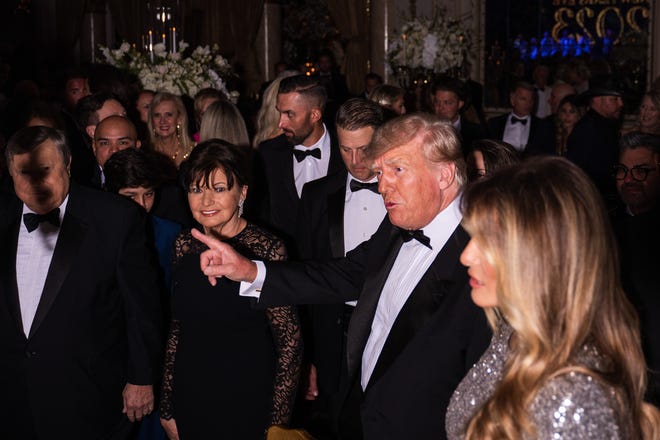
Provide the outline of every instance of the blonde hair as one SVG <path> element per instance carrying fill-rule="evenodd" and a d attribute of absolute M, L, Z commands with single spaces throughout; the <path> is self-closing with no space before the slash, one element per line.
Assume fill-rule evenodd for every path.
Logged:
<path fill-rule="evenodd" d="M 386 122 L 375 131 L 368 152 L 368 156 L 372 160 L 391 149 L 406 144 L 418 138 L 421 142 L 426 159 L 433 163 L 448 162 L 453 162 L 456 168 L 455 177 L 458 187 L 462 187 L 467 181 L 466 165 L 457 133 L 450 123 L 441 120 L 437 116 L 425 113 L 416 113 L 397 117 Z"/>
<path fill-rule="evenodd" d="M 154 95 L 149 112 L 148 126 L 151 146 L 155 146 L 158 137 L 155 133 L 153 122 L 153 112 L 158 105 L 163 102 L 170 101 L 174 103 L 178 114 L 177 119 L 181 121 L 179 124 L 177 121 L 177 135 L 185 152 L 190 152 L 194 146 L 194 142 L 189 135 L 189 126 L 187 112 L 183 102 L 180 97 L 168 92 L 159 92 Z"/>
<path fill-rule="evenodd" d="M 276 108 L 276 104 L 280 83 L 286 77 L 298 75 L 299 73 L 295 71 L 283 71 L 277 78 L 276 77 L 266 89 L 263 94 L 262 104 L 257 114 L 256 127 L 256 133 L 253 140 L 253 145 L 255 148 L 262 142 L 266 140 L 271 139 L 281 134 L 281 132 L 278 126 L 279 122 L 279 113 Z"/>
<path fill-rule="evenodd" d="M 576 166 L 561 158 L 539 158 L 489 176 L 470 187 L 463 197 L 463 225 L 479 244 L 487 260 L 496 269 L 498 308 L 486 310 L 491 326 L 496 327 L 499 313 L 509 323 L 514 331 L 503 376 L 492 395 L 473 417 L 467 429 L 467 438 L 520 438 L 524 432 L 533 436 L 534 428 L 527 411 L 534 397 L 548 380 L 571 371 L 587 374 L 613 389 L 616 397 L 614 404 L 624 436 L 631 438 L 657 438 L 660 421 L 658 410 L 642 401 L 646 385 L 646 368 L 641 348 L 637 317 L 620 286 L 616 246 L 600 196 L 588 177 Z M 605 361 L 604 372 L 575 364 L 575 356 L 586 344 L 594 346 Z"/>
<path fill-rule="evenodd" d="M 202 118 L 200 130 L 200 142 L 210 139 L 216 138 L 221 139 L 238 146 L 249 146 L 249 138 L 245 122 L 240 112 L 236 106 L 228 101 L 221 100 L 213 103 L 208 107 Z"/>

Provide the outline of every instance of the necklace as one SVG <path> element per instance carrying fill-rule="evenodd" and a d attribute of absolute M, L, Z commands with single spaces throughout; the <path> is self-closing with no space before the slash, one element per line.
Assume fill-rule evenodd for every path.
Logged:
<path fill-rule="evenodd" d="M 179 139 L 177 139 L 176 148 L 175 154 L 171 154 L 167 153 L 163 143 L 161 142 L 159 146 L 158 147 L 159 152 L 168 156 L 174 161 L 177 159 L 182 148 L 181 143 Z M 185 155 L 184 158 L 185 160 Z"/>

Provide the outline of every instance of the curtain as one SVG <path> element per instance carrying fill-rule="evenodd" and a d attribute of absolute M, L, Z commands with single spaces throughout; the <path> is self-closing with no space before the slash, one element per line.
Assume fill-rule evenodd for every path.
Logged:
<path fill-rule="evenodd" d="M 354 95 L 358 95 L 364 88 L 364 76 L 367 72 L 368 66 L 369 42 L 369 24 L 368 15 L 366 11 L 368 0 L 326 0 L 331 15 L 343 38 L 348 40 L 345 50 L 345 57 L 341 72 L 345 75 L 349 91 Z"/>

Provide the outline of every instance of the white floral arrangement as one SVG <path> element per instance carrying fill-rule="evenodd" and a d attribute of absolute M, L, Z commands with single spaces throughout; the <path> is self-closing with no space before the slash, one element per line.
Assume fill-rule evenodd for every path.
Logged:
<path fill-rule="evenodd" d="M 227 60 L 218 53 L 218 46 L 199 46 L 193 50 L 189 57 L 184 57 L 184 52 L 189 46 L 186 42 L 180 41 L 177 52 L 168 52 L 163 42 L 153 45 L 153 53 L 142 53 L 125 41 L 117 50 L 99 46 L 106 63 L 134 74 L 138 77 L 144 89 L 156 91 L 166 91 L 174 94 L 194 97 L 199 90 L 206 88 L 214 88 L 224 93 L 232 102 L 236 102 L 240 93 L 236 91 L 228 91 L 225 79 L 232 75 L 231 67 Z"/>
<path fill-rule="evenodd" d="M 468 32 L 462 27 L 460 21 L 446 17 L 443 10 L 432 19 L 426 18 L 416 18 L 403 24 L 399 33 L 395 31 L 389 41 L 387 56 L 391 69 L 396 73 L 399 68 L 422 69 L 435 74 L 446 73 L 463 66 L 471 47 L 471 43 Z"/>

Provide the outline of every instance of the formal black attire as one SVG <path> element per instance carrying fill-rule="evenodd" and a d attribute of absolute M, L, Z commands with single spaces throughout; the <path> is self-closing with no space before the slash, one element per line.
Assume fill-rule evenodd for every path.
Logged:
<path fill-rule="evenodd" d="M 360 385 L 362 355 L 369 336 L 377 305 L 384 285 L 403 243 L 399 230 L 386 218 L 370 240 L 361 244 L 344 258 L 325 263 L 293 263 L 286 265 L 267 263 L 267 274 L 259 301 L 260 305 L 307 303 L 339 303 L 359 299 L 349 325 L 347 340 L 347 363 L 348 379 L 339 430 L 342 438 L 359 438 L 360 434 L 354 430 L 355 417 L 360 418 L 365 439 L 445 439 L 444 415 L 454 389 L 490 343 L 490 332 L 483 312 L 470 299 L 466 269 L 459 262 L 459 256 L 469 239 L 467 233 L 458 226 L 412 292 L 399 313 L 382 350 L 364 392 Z"/>
<path fill-rule="evenodd" d="M 554 133 L 552 127 L 547 121 L 538 118 L 530 114 L 527 120 L 530 125 L 529 134 L 527 141 L 522 151 L 524 155 L 549 153 L 555 150 L 555 142 Z M 491 138 L 497 140 L 502 141 L 504 136 L 505 127 L 511 113 L 508 113 L 488 119 L 488 128 Z"/>
<path fill-rule="evenodd" d="M 258 147 L 253 174 L 253 185 L 249 190 L 246 202 L 246 217 L 252 220 L 266 225 L 284 239 L 291 254 L 295 248 L 294 239 L 300 199 L 296 189 L 293 167 L 293 146 L 288 141 L 285 135 L 281 135 L 273 139 L 262 142 Z M 345 169 L 339 151 L 336 137 L 333 132 L 329 131 L 331 142 L 331 155 L 326 176 Z"/>
<path fill-rule="evenodd" d="M 566 157 L 586 172 L 607 200 L 616 199 L 616 191 L 612 174 L 613 167 L 618 161 L 618 147 L 620 120 L 605 118 L 591 108 L 575 126 L 567 141 L 567 152 Z"/>
<path fill-rule="evenodd" d="M 642 343 L 646 360 L 650 370 L 647 397 L 655 406 L 660 405 L 660 322 L 658 318 L 660 314 L 660 280 L 657 275 L 660 265 L 660 205 L 648 212 L 633 216 L 628 213 L 626 207 L 620 206 L 612 214 L 612 225 L 619 244 L 622 282 L 625 291 L 631 301 L 636 308 L 640 318 Z"/>
<path fill-rule="evenodd" d="M 459 133 L 461 140 L 461 145 L 464 155 L 467 155 L 472 149 L 472 145 L 474 141 L 481 139 L 487 138 L 487 132 L 483 129 L 481 125 L 471 122 L 462 117 L 461 116 L 460 125 L 460 129 Z"/>
<path fill-rule="evenodd" d="M 160 306 L 156 275 L 155 256 L 150 252 L 145 240 L 145 214 L 136 204 L 117 195 L 95 191 L 72 183 L 58 238 L 35 316 L 27 337 L 23 330 L 16 272 L 16 252 L 23 205 L 15 196 L 0 205 L 0 387 L 0 439 L 121 439 L 129 420 L 122 413 L 122 390 L 126 384 L 145 385 L 153 384 L 157 375 L 161 346 Z"/>
<path fill-rule="evenodd" d="M 237 294 L 239 284 L 225 278 L 219 279 L 217 287 L 212 287 L 199 269 L 199 254 L 207 248 L 187 231 L 179 236 L 175 243 L 173 310 L 167 345 L 161 408 L 161 417 L 175 419 L 181 439 L 263 439 L 266 429 L 273 424 L 287 424 L 292 409 L 299 373 L 302 350 L 298 321 L 294 307 L 281 307 L 256 311 L 251 305 L 252 301 Z M 270 234 L 249 223 L 240 233 L 225 241 L 249 257 L 272 260 L 285 258 L 282 242 Z"/>

